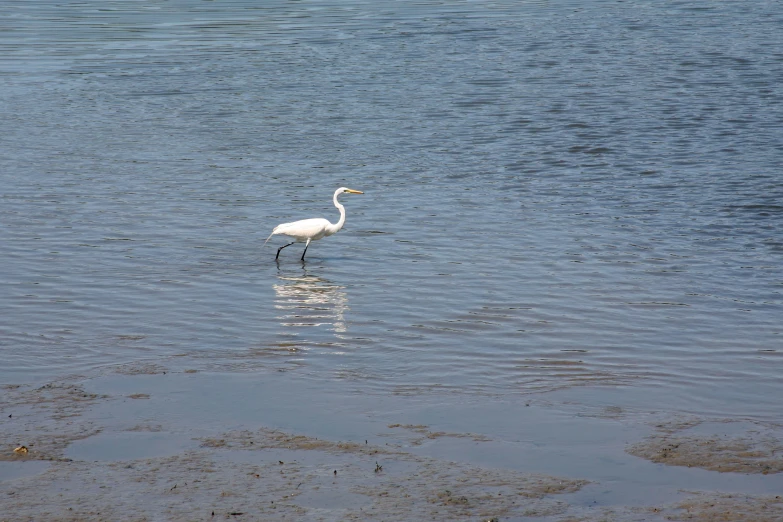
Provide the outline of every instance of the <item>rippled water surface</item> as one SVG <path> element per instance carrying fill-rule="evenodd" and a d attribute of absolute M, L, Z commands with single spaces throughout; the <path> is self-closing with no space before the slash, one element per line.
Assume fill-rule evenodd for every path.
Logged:
<path fill-rule="evenodd" d="M 9 1 L 0 6 L 0 128 L 1 382 L 26 382 L 112 364 L 184 356 L 189 366 L 236 370 L 270 366 L 323 380 L 349 380 L 360 391 L 411 394 L 434 390 L 500 394 L 609 386 L 668 391 L 679 398 L 673 408 L 771 416 L 779 411 L 783 318 L 783 109 L 783 10 L 779 3 L 647 2 L 206 2 L 176 1 L 78 3 Z M 303 245 L 291 246 L 274 259 L 280 236 L 261 246 L 275 224 L 322 216 L 338 221 L 330 196 L 341 185 L 366 192 L 341 197 L 349 215 L 343 232 L 310 245 L 305 264 L 299 261 Z M 649 407 L 658 399 L 653 393 L 637 395 L 637 406 Z"/>

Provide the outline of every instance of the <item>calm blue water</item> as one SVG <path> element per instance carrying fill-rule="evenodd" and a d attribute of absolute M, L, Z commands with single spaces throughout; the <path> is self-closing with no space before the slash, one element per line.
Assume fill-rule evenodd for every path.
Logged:
<path fill-rule="evenodd" d="M 783 9 L 779 3 L 647 2 L 335 2 L 4 2 L 0 9 L 0 306 L 1 382 L 30 382 L 119 363 L 154 363 L 236 371 L 275 367 L 323 381 L 349 380 L 362 392 L 417 394 L 433 390 L 499 394 L 610 386 L 653 391 L 639 395 L 637 408 L 656 407 L 656 388 L 682 397 L 673 409 L 773 416 L 779 413 L 783 343 Z M 276 223 L 311 217 L 339 218 L 330 195 L 343 184 L 366 195 L 341 197 L 348 214 L 345 230 L 310 246 L 304 266 L 299 244 L 283 251 L 279 265 L 273 259 L 282 237 L 260 247 Z"/>

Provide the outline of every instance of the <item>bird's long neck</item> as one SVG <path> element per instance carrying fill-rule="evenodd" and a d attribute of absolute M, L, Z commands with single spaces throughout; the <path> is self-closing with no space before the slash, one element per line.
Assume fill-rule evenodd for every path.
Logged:
<path fill-rule="evenodd" d="M 337 197 L 340 192 L 335 192 L 333 199 L 334 204 L 340 212 L 340 217 L 339 221 L 335 224 L 330 225 L 328 228 L 328 234 L 330 235 L 335 233 L 339 231 L 343 226 L 345 222 L 346 217 L 345 210 L 344 206 L 339 203 Z"/>

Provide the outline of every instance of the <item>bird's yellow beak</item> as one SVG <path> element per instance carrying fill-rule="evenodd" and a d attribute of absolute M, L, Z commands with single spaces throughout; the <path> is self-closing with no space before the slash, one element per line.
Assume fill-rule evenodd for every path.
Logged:
<path fill-rule="evenodd" d="M 351 189 L 347 189 L 345 190 L 347 193 L 358 194 L 364 194 L 362 193 L 364 192 Z"/>

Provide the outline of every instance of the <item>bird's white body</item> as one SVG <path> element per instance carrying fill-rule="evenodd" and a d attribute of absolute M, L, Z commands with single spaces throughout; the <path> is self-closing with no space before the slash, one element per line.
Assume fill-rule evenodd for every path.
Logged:
<path fill-rule="evenodd" d="M 274 228 L 272 232 L 265 242 L 264 245 L 275 235 L 285 235 L 294 239 L 294 242 L 306 242 L 305 250 L 302 256 L 302 261 L 311 242 L 336 233 L 342 228 L 345 222 L 345 209 L 337 200 L 338 195 L 345 193 L 362 194 L 362 192 L 342 187 L 335 191 L 333 198 L 334 204 L 340 212 L 340 219 L 335 225 L 323 218 L 315 218 L 280 224 Z M 278 249 L 276 260 L 282 249 L 293 244 L 293 242 Z"/>
<path fill-rule="evenodd" d="M 273 231 L 273 235 L 283 234 L 293 238 L 298 242 L 304 242 L 308 239 L 314 241 L 333 234 L 337 232 L 329 221 L 323 218 L 312 218 L 289 223 L 284 223 L 275 227 Z"/>

